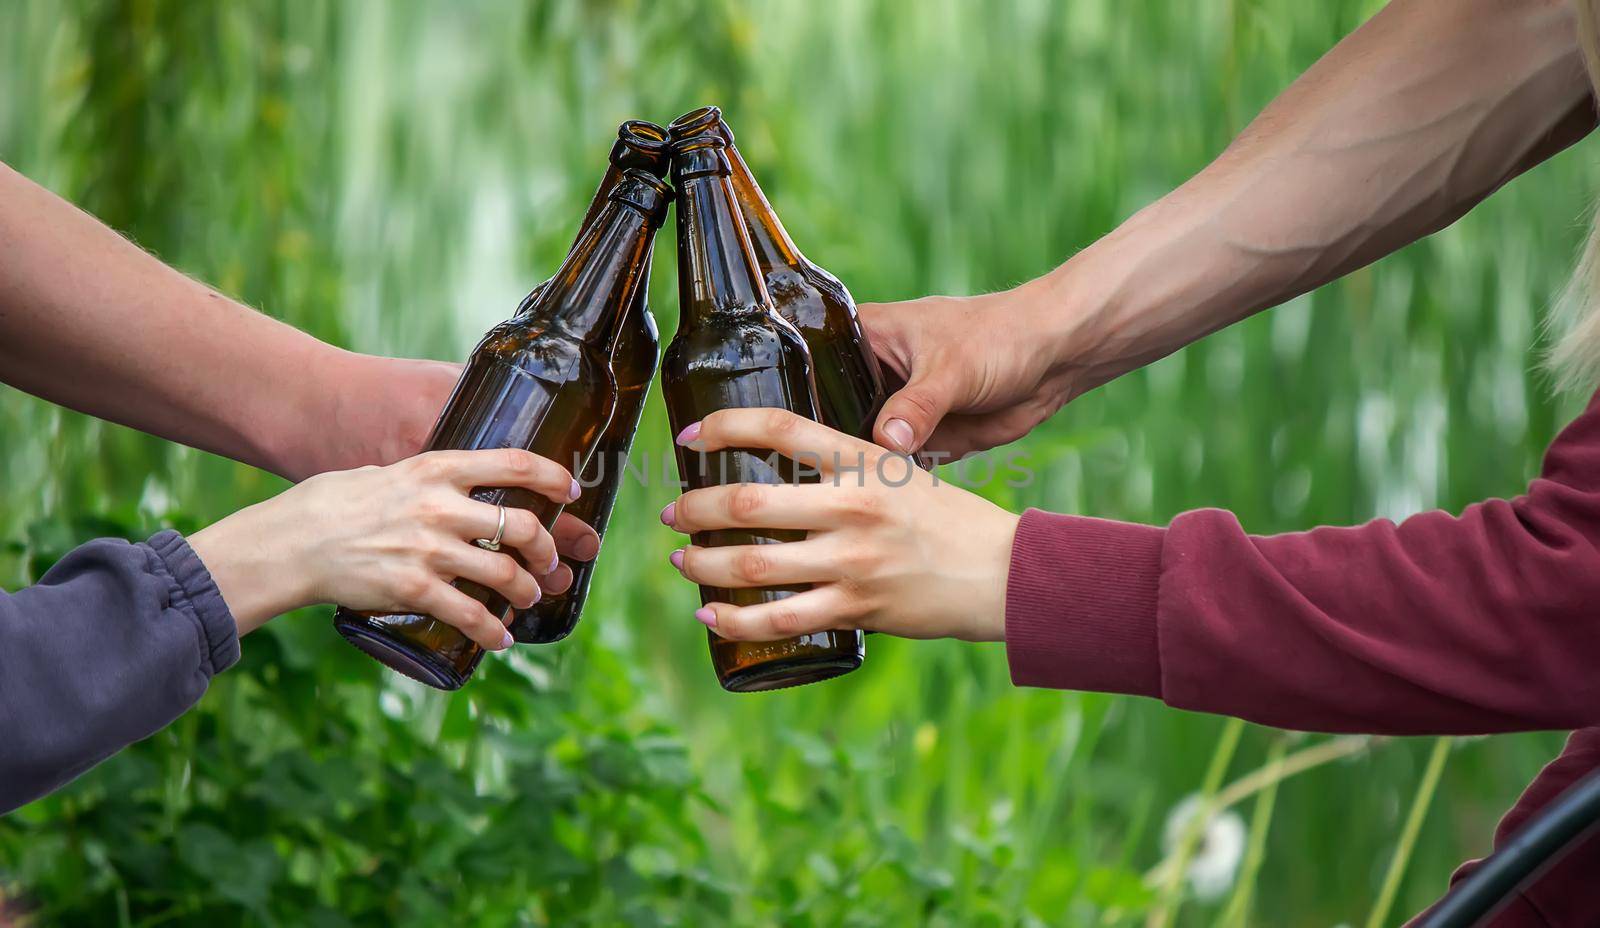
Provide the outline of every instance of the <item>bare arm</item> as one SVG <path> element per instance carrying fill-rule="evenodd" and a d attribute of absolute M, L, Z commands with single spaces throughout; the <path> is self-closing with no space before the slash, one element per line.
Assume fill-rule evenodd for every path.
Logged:
<path fill-rule="evenodd" d="M 1563 0 L 1395 0 L 1329 52 L 1267 107 L 1211 165 L 1051 273 L 1013 291 L 969 299 L 933 298 L 863 309 L 876 350 L 909 384 L 883 411 L 878 438 L 897 445 L 891 419 L 906 420 L 920 445 L 949 411 L 933 446 L 958 452 L 1014 440 L 1073 397 L 1244 317 L 1321 285 L 1453 222 L 1498 187 L 1590 132 L 1596 116 L 1570 10 Z M 1020 344 L 982 356 L 976 346 L 957 347 L 957 331 L 988 313 L 1023 314 L 1026 325 L 1007 327 L 1037 344 L 1019 365 Z"/>
<path fill-rule="evenodd" d="M 340 350 L 230 299 L 168 267 L 77 208 L 0 163 L 0 380 L 50 401 L 299 479 L 315 472 L 393 461 L 418 450 L 457 376 L 454 365 L 375 358 Z"/>
<path fill-rule="evenodd" d="M 1590 132 L 1596 119 L 1570 15 L 1564 2 L 1401 0 L 1384 9 L 1325 56 L 1263 111 L 1220 157 L 1190 181 L 1136 216 L 1052 276 L 1057 289 L 1080 286 L 1101 296 L 1083 328 L 1099 348 L 1089 385 L 1108 380 L 1263 308 L 1304 293 L 1450 224 L 1504 183 Z"/>

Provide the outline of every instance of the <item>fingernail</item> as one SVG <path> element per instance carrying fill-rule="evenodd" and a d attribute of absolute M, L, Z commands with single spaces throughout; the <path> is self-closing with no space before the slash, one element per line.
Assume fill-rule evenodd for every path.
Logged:
<path fill-rule="evenodd" d="M 668 504 L 660 513 L 660 519 L 663 524 L 668 526 L 672 526 L 674 522 L 676 502 Z"/>
<path fill-rule="evenodd" d="M 675 440 L 677 444 L 689 447 L 695 447 L 701 433 L 702 423 L 697 421 L 684 428 L 678 435 Z"/>
<path fill-rule="evenodd" d="M 716 628 L 716 615 L 714 610 L 708 607 L 702 607 L 694 613 L 696 619 L 709 628 Z"/>
<path fill-rule="evenodd" d="M 586 561 L 591 560 L 598 555 L 600 547 L 599 539 L 589 536 L 583 536 L 573 547 L 572 556 L 580 560 Z"/>
<path fill-rule="evenodd" d="M 512 635 L 509 631 L 503 632 L 503 637 L 498 650 L 505 650 L 512 647 L 514 643 L 514 639 Z"/>
<path fill-rule="evenodd" d="M 891 442 L 895 446 L 893 450 L 904 452 L 911 452 L 914 439 L 913 430 L 905 420 L 895 418 L 886 422 L 883 428 L 884 434 Z"/>
<path fill-rule="evenodd" d="M 549 565 L 544 572 L 544 575 L 548 575 L 554 572 L 560 564 L 560 560 L 559 553 L 552 555 L 552 559 Z"/>
<path fill-rule="evenodd" d="M 669 559 L 673 567 L 681 571 L 683 568 L 685 554 L 684 549 L 677 549 L 670 554 Z"/>

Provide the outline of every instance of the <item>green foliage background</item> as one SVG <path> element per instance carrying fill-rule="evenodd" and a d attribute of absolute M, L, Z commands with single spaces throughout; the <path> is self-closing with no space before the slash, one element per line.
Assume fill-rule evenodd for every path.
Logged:
<path fill-rule="evenodd" d="M 191 274 L 328 340 L 368 352 L 456 359 L 558 262 L 599 173 L 616 122 L 635 115 L 662 120 L 703 101 L 723 104 L 751 161 L 799 242 L 868 301 L 996 289 L 1043 272 L 1203 166 L 1267 99 L 1378 5 L 1350 0 L 1174 4 L 1157 0 L 920 0 L 497 2 L 23 0 L 0 6 L 0 156 Z M 284 924 L 910 925 L 1140 924 L 1178 900 L 1142 876 L 1161 860 L 1168 813 L 1207 778 L 1226 784 L 1275 758 L 1333 743 L 1311 737 L 1238 726 L 1135 699 L 1012 689 L 1001 648 L 874 640 L 865 670 L 830 685 L 738 698 L 716 688 L 689 588 L 665 563 L 674 538 L 654 520 L 669 491 L 628 487 L 586 621 L 571 641 L 494 661 L 457 697 L 421 691 L 338 642 L 324 609 L 283 617 L 245 642 L 245 656 L 187 717 L 56 794 L 0 821 L 0 873 L 48 925 Z M 1596 172 L 1581 148 L 1521 179 L 1445 233 L 1084 398 L 1020 444 L 1041 476 L 1030 488 L 992 490 L 1001 503 L 1160 522 L 1189 507 L 1227 506 L 1259 533 L 1406 514 L 1519 491 L 1566 414 L 1535 369 L 1540 319 L 1570 262 Z M 83 539 L 198 526 L 282 488 L 276 478 L 0 390 L 0 584 L 15 589 Z M 1325 925 L 1366 919 L 1384 879 L 1431 745 L 1401 740 L 1365 742 L 1238 805 L 1260 843 L 1227 895 L 1183 903 L 1176 924 Z M 1392 921 L 1435 898 L 1456 861 L 1483 851 L 1495 818 L 1561 741 L 1551 733 L 1458 742 L 1401 875 Z M 676 318 L 670 236 L 663 236 L 651 296 L 667 332 Z M 653 398 L 641 445 L 666 451 L 665 416 Z"/>

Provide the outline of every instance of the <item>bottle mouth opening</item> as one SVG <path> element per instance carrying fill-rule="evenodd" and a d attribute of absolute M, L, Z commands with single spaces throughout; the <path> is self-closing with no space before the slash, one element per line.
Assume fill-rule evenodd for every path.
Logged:
<path fill-rule="evenodd" d="M 618 128 L 618 140 L 639 150 L 651 153 L 666 152 L 669 137 L 667 129 L 653 122 L 635 119 L 623 122 Z"/>
<path fill-rule="evenodd" d="M 731 138 L 731 131 L 726 126 L 720 107 L 713 105 L 708 105 L 696 108 L 677 117 L 668 125 L 668 134 L 671 139 L 678 140 L 711 132 L 720 126 L 722 130 L 721 134 Z"/>
<path fill-rule="evenodd" d="M 675 157 L 682 156 L 691 152 L 703 150 L 725 150 L 728 146 L 727 141 L 719 135 L 694 135 L 696 136 L 674 138 L 670 146 L 671 154 Z"/>

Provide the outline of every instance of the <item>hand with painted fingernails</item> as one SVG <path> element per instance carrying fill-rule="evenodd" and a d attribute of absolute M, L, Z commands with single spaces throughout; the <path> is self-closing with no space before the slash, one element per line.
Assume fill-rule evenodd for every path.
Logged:
<path fill-rule="evenodd" d="M 573 576 L 559 557 L 588 560 L 598 552 L 598 539 L 591 527 L 565 514 L 547 531 L 529 511 L 507 506 L 500 551 L 486 550 L 476 540 L 493 538 L 499 526 L 499 507 L 469 497 L 475 487 L 520 487 L 562 504 L 577 499 L 582 489 L 564 466 L 520 449 L 428 452 L 382 468 L 373 466 L 315 475 L 272 499 L 240 511 L 190 536 L 189 542 L 208 569 L 244 634 L 284 611 L 325 601 L 364 611 L 428 613 L 457 628 L 487 649 L 509 648 L 511 640 L 500 619 L 451 584 L 461 578 L 495 590 L 519 609 L 566 590 Z"/>
<path fill-rule="evenodd" d="M 775 451 L 821 474 L 817 482 L 786 485 L 733 484 L 688 491 L 661 511 L 662 523 L 691 537 L 719 529 L 789 529 L 807 532 L 802 541 L 754 546 L 705 547 L 694 543 L 672 552 L 668 559 L 687 579 L 710 587 L 743 588 L 808 584 L 811 588 L 781 600 L 745 607 L 713 602 L 704 604 L 694 616 L 723 637 L 739 640 L 776 640 L 828 629 L 857 628 L 912 638 L 951 637 L 975 641 L 1004 639 L 1004 588 L 1018 516 L 915 466 L 909 458 L 781 409 L 730 409 L 719 411 L 684 429 L 676 441 L 698 452 L 737 448 Z"/>

